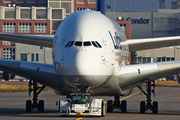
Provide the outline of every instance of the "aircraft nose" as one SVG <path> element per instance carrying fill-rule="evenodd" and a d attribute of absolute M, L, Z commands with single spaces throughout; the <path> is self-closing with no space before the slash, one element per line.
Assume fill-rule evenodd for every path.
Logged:
<path fill-rule="evenodd" d="M 106 69 L 104 69 L 104 66 L 101 59 L 101 53 L 99 54 L 86 49 L 80 49 L 76 50 L 73 50 L 73 53 L 72 50 L 70 55 L 68 52 L 64 55 L 65 58 L 63 66 L 61 71 L 59 71 L 61 78 L 63 75 L 63 78 L 64 82 L 70 85 L 78 85 L 76 84 L 85 85 L 91 85 L 92 87 L 96 87 L 102 84 L 106 81 L 109 76 L 107 73 Z"/>
<path fill-rule="evenodd" d="M 72 56 L 68 56 L 70 57 L 67 64 L 65 62 L 65 66 L 69 67 L 68 70 L 72 72 L 69 74 L 77 75 L 99 75 L 98 68 L 99 70 L 101 66 L 100 65 L 99 58 L 100 57 L 95 54 L 91 53 L 86 50 L 81 49 L 76 51 L 78 52 L 74 55 Z"/>

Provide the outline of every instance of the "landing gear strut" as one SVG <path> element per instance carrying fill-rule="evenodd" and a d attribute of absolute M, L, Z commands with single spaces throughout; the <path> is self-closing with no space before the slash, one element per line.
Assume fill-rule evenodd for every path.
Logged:
<path fill-rule="evenodd" d="M 44 112 L 44 101 L 43 100 L 39 100 L 38 102 L 38 98 L 37 100 L 39 93 L 47 86 L 37 87 L 37 82 L 30 80 L 29 83 L 29 97 L 31 93 L 33 90 L 33 98 L 31 102 L 31 100 L 27 100 L 26 103 L 26 112 L 31 112 L 33 108 L 34 109 L 38 109 L 39 112 Z M 32 87 L 33 85 L 33 89 Z"/>
<path fill-rule="evenodd" d="M 155 86 L 155 82 L 153 81 L 152 85 L 151 82 L 151 81 L 147 83 L 147 91 L 146 89 L 147 92 L 144 91 L 141 86 L 137 86 L 146 96 L 147 99 L 145 103 L 145 101 L 141 101 L 140 104 L 140 113 L 145 113 L 146 110 L 150 110 L 155 114 L 159 113 L 158 112 L 158 102 L 156 101 L 154 101 L 152 105 L 151 95 L 151 91 L 155 96 L 155 89 L 154 91 Z M 153 90 L 152 91 L 151 86 L 153 86 Z"/>
<path fill-rule="evenodd" d="M 122 114 L 123 113 L 126 113 L 127 111 L 127 104 L 126 100 L 123 100 L 120 105 L 120 96 L 114 96 L 114 100 L 115 98 L 114 103 L 114 105 L 112 101 L 113 100 L 108 100 L 107 103 L 107 112 L 112 112 L 114 108 L 115 109 L 121 109 Z"/>

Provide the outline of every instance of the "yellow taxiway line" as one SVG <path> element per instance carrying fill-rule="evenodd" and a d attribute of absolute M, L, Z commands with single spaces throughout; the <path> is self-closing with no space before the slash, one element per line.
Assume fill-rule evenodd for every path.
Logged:
<path fill-rule="evenodd" d="M 79 117 L 81 118 L 79 118 L 75 120 L 80 120 L 84 117 Z"/>
<path fill-rule="evenodd" d="M 121 101 L 130 97 L 136 94 L 141 93 L 141 91 L 137 92 L 134 92 L 136 93 L 130 94 L 130 95 L 125 97 L 119 100 Z"/>

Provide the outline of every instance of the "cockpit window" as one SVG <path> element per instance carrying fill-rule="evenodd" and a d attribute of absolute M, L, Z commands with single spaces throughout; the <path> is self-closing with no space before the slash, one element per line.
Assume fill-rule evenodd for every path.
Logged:
<path fill-rule="evenodd" d="M 69 41 L 65 46 L 65 48 L 68 48 L 74 45 L 75 46 L 84 46 L 85 47 L 93 45 L 94 47 L 98 48 L 102 48 L 102 46 L 96 41 L 87 41 L 83 42 L 79 41 Z"/>
<path fill-rule="evenodd" d="M 93 46 L 98 48 L 97 44 L 93 41 L 92 42 Z"/>
<path fill-rule="evenodd" d="M 96 41 L 95 41 L 100 49 L 101 48 L 103 47 Z"/>
<path fill-rule="evenodd" d="M 71 43 L 69 43 L 68 47 L 71 47 L 74 43 L 74 41 L 71 41 Z"/>
<path fill-rule="evenodd" d="M 76 41 L 74 45 L 77 46 L 82 46 L 82 42 L 78 41 Z"/>
<path fill-rule="evenodd" d="M 67 47 L 68 46 L 71 41 L 70 41 L 64 46 Z"/>
<path fill-rule="evenodd" d="M 91 46 L 91 42 L 89 41 L 85 42 L 82 44 L 85 46 Z"/>

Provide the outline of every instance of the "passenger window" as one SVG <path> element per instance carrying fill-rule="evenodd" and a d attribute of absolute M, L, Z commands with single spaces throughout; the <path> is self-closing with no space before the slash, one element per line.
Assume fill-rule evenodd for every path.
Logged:
<path fill-rule="evenodd" d="M 76 41 L 74 45 L 77 46 L 82 46 L 82 42 L 78 41 Z"/>
<path fill-rule="evenodd" d="M 102 48 L 102 46 L 96 41 L 95 41 L 99 48 Z"/>
<path fill-rule="evenodd" d="M 92 42 L 93 46 L 98 48 L 97 44 L 93 41 Z"/>
<path fill-rule="evenodd" d="M 68 46 L 71 41 L 70 41 L 64 46 L 67 47 Z"/>
<path fill-rule="evenodd" d="M 70 42 L 72 43 L 69 43 L 68 47 L 71 47 L 74 43 L 74 41 Z"/>
<path fill-rule="evenodd" d="M 88 42 L 84 42 L 83 45 L 86 46 L 91 46 L 91 44 L 88 40 Z"/>

